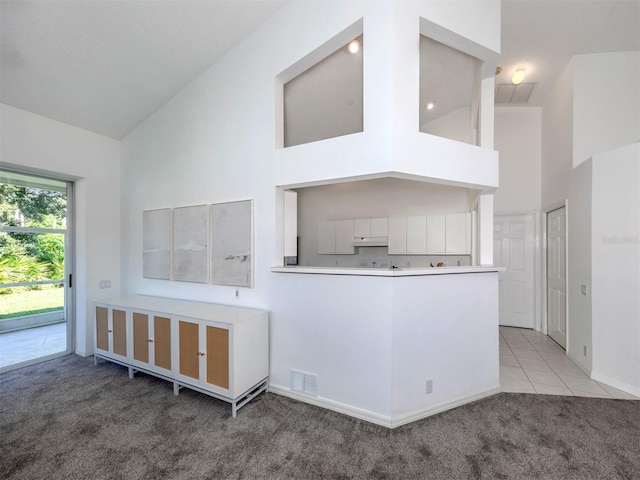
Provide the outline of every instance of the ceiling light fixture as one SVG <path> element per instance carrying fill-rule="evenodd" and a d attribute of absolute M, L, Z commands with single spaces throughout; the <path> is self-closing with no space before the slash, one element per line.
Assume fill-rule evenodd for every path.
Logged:
<path fill-rule="evenodd" d="M 348 51 L 353 54 L 357 53 L 360 49 L 361 45 L 359 41 L 357 39 L 353 39 L 348 45 Z"/>
<path fill-rule="evenodd" d="M 514 85 L 518 85 L 524 81 L 525 77 L 525 70 L 521 68 L 517 70 L 516 71 L 512 77 L 512 82 Z"/>
<path fill-rule="evenodd" d="M 433 109 L 435 106 L 434 102 L 430 102 L 432 101 L 428 102 L 426 106 L 427 110 L 433 110 Z"/>

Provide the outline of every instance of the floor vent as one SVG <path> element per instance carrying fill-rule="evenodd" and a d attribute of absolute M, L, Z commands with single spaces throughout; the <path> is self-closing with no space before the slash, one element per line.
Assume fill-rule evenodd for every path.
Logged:
<path fill-rule="evenodd" d="M 291 373 L 291 389 L 294 391 L 303 393 L 314 396 L 317 396 L 317 374 L 306 373 L 304 372 L 292 370 Z"/>

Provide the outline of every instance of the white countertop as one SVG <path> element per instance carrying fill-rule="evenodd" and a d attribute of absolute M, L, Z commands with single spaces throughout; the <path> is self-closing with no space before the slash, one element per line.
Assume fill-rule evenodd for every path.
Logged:
<path fill-rule="evenodd" d="M 272 267 L 271 271 L 279 273 L 310 274 L 339 275 L 370 276 L 395 277 L 434 275 L 482 273 L 504 271 L 505 267 L 493 266 L 467 266 L 404 268 L 391 269 L 348 267 L 324 267 L 302 266 L 288 266 L 286 267 Z"/>

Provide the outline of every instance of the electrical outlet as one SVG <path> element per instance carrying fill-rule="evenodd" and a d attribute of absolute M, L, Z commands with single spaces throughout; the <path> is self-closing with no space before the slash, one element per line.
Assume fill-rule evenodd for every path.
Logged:
<path fill-rule="evenodd" d="M 588 350 L 587 351 L 587 346 L 585 345 L 583 345 L 583 354 L 586 358 L 587 354 Z"/>
<path fill-rule="evenodd" d="M 99 289 L 106 289 L 111 288 L 111 281 L 109 280 L 100 280 L 99 283 Z"/>
<path fill-rule="evenodd" d="M 433 392 L 433 381 L 432 379 L 428 379 L 426 380 L 425 389 L 425 394 L 429 394 Z"/>

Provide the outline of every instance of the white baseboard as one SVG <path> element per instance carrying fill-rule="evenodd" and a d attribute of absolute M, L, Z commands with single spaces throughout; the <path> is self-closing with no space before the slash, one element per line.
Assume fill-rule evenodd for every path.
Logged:
<path fill-rule="evenodd" d="M 76 349 L 74 353 L 82 357 L 86 357 L 85 358 L 93 355 L 95 353 L 91 350 L 92 351 L 85 351 L 78 349 Z"/>
<path fill-rule="evenodd" d="M 635 396 L 640 397 L 640 387 L 624 383 L 610 377 L 606 375 L 596 372 L 592 372 L 591 377 L 592 379 L 610 386 Z"/>
<path fill-rule="evenodd" d="M 423 407 L 408 413 L 392 417 L 382 415 L 369 411 L 321 397 L 317 397 L 309 396 L 279 385 L 269 384 L 269 392 L 285 396 L 296 400 L 360 419 L 375 424 L 389 428 L 395 428 L 412 422 L 480 399 L 488 397 L 501 392 L 500 385 L 489 389 L 436 404 Z"/>
<path fill-rule="evenodd" d="M 347 415 L 379 425 L 387 427 L 391 427 L 392 425 L 390 417 L 382 415 L 339 402 L 320 397 L 315 397 L 303 394 L 282 386 L 269 383 L 269 392 L 295 399 L 299 401 L 317 406 L 343 414 Z"/>
<path fill-rule="evenodd" d="M 393 417 L 391 427 L 393 428 L 407 424 L 436 414 L 482 399 L 502 392 L 500 385 L 496 386 L 470 395 L 466 395 L 433 405 L 429 405 L 404 414 Z"/>

